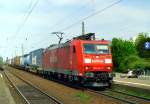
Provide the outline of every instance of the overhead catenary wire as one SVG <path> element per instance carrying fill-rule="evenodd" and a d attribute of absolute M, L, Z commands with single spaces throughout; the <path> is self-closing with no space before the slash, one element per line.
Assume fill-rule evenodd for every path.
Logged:
<path fill-rule="evenodd" d="M 97 11 L 93 13 L 86 17 L 85 17 L 82 19 L 68 26 L 63 29 L 62 29 L 58 31 L 63 31 L 67 30 L 71 28 L 75 25 L 82 22 L 83 21 L 84 21 L 92 17 L 105 11 L 106 10 L 107 10 L 116 5 L 123 1 L 124 0 L 121 0 L 114 2 L 111 4 L 105 7 L 104 8 Z M 38 43 L 43 41 L 44 39 L 43 40 L 38 42 Z M 36 42 L 36 44 L 37 44 L 37 43 Z"/>
<path fill-rule="evenodd" d="M 15 34 L 16 37 L 20 32 L 21 30 L 24 26 L 30 16 L 37 5 L 39 1 L 40 0 L 36 0 L 28 13 L 23 21 L 21 25 L 17 30 Z M 30 5 L 31 7 L 31 4 Z"/>
<path fill-rule="evenodd" d="M 93 2 L 92 0 L 87 1 L 87 3 L 81 7 L 79 8 L 78 9 L 70 13 L 66 16 L 65 17 L 59 20 L 53 25 L 50 28 L 51 30 L 57 26 L 65 22 L 65 20 L 67 20 L 69 16 L 69 18 L 72 17 L 72 15 L 76 14 L 76 13 L 79 13 L 79 11 L 83 10 L 83 9 L 87 8 L 87 5 L 90 4 L 91 2 Z M 35 43 L 36 44 L 40 42 L 43 41 L 48 38 L 47 37 Z M 49 0 L 47 0 L 50 3 Z M 67 17 L 67 18 L 66 17 Z"/>
<path fill-rule="evenodd" d="M 81 23 L 81 22 L 86 20 L 92 17 L 105 11 L 105 10 L 109 10 L 107 9 L 111 8 L 116 5 L 123 1 L 124 0 L 121 0 L 117 1 L 105 7 L 104 8 L 97 11 L 93 13 L 86 17 L 85 17 L 82 19 L 64 28 L 58 31 L 63 31 L 67 30 L 71 28 L 79 23 Z"/>
<path fill-rule="evenodd" d="M 58 21 L 53 25 L 50 27 L 51 30 L 57 26 L 63 23 L 67 20 L 68 20 L 68 16 L 70 18 L 71 17 L 75 14 L 81 12 L 81 10 L 85 9 L 86 7 L 87 9 L 87 5 L 88 5 L 92 2 L 94 1 L 89 0 L 85 5 L 72 12 L 63 18 Z M 50 0 L 46 0 L 48 1 Z M 67 18 L 66 19 L 66 17 L 67 17 Z"/>
<path fill-rule="evenodd" d="M 97 11 L 89 15 L 74 23 L 68 26 L 63 29 L 59 30 L 61 31 L 59 32 L 67 30 L 71 28 L 75 25 L 82 22 L 83 21 L 84 21 L 92 17 L 105 11 L 106 10 L 107 10 L 118 4 L 124 0 L 119 0 L 115 2 L 114 2 L 111 4 L 105 7 L 104 8 Z M 46 39 L 44 39 L 40 41 L 37 42 L 40 43 Z M 36 42 L 36 44 L 37 44 L 37 43 Z"/>
<path fill-rule="evenodd" d="M 31 0 L 29 4 L 29 10 L 24 14 L 24 18 L 25 17 L 23 21 L 18 28 L 15 33 L 12 37 L 12 38 L 16 39 L 16 38 L 19 34 L 22 29 L 29 18 L 33 11 L 37 5 L 39 1 L 40 0 L 35 0 L 35 2 L 34 2 Z M 31 1 L 32 1 L 32 2 L 31 3 Z"/>
<path fill-rule="evenodd" d="M 28 13 L 32 6 L 34 1 L 32 0 L 29 2 L 28 10 L 24 13 L 23 17 L 24 19 L 25 18 L 27 13 Z M 15 33 L 14 32 L 14 36 L 13 34 L 11 38 L 14 38 L 14 40 L 19 32 L 20 31 L 20 27 L 22 27 L 23 23 L 22 21 L 19 27 L 18 27 Z M 18 38 L 23 38 L 21 37 L 17 37 Z M 24 21 L 25 19 L 22 20 Z"/>

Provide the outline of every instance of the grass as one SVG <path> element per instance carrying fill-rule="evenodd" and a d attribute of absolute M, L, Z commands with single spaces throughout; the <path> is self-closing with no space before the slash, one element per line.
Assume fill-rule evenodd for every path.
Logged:
<path fill-rule="evenodd" d="M 75 97 L 77 97 L 77 99 L 78 99 L 82 102 L 80 103 L 86 104 L 90 103 L 91 99 L 91 96 L 83 92 L 78 92 L 76 94 L 75 92 Z"/>
<path fill-rule="evenodd" d="M 150 100 L 150 90 L 143 89 L 132 87 L 121 85 L 113 85 L 113 88 L 114 90 L 123 92 L 137 96 L 142 97 L 149 98 Z"/>

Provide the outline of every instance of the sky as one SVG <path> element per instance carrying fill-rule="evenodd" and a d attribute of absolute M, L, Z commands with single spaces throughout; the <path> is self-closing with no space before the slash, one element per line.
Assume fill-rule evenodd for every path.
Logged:
<path fill-rule="evenodd" d="M 17 55 L 22 55 L 22 45 L 23 47 L 23 53 L 25 54 L 36 49 L 41 48 L 45 48 L 52 44 L 58 43 L 58 37 L 51 33 L 59 31 L 64 32 L 63 38 L 64 36 L 63 43 L 68 39 L 73 39 L 71 38 L 81 34 L 81 25 L 82 19 L 92 14 L 105 8 L 110 5 L 120 0 L 0 0 L 0 28 L 1 26 L 0 33 L 0 56 L 7 57 L 11 58 Z M 146 32 L 150 33 L 150 0 L 122 0 L 121 2 L 114 6 L 101 12 L 100 13 L 89 18 L 84 20 L 85 24 L 85 32 L 87 33 L 89 32 L 96 33 L 96 38 L 110 40 L 114 37 L 122 38 L 125 39 L 129 39 L 136 36 L 140 32 Z M 71 27 L 67 29 L 67 27 Z"/>

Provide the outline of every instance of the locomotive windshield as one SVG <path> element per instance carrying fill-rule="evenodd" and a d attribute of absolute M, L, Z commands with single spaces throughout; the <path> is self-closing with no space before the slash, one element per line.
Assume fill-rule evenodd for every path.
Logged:
<path fill-rule="evenodd" d="M 84 47 L 84 53 L 87 54 L 108 54 L 109 53 L 109 49 L 108 45 L 102 44 L 85 44 L 83 45 Z"/>

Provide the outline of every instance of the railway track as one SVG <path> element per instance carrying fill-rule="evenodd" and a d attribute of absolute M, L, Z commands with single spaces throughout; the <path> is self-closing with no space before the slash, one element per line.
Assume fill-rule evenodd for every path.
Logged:
<path fill-rule="evenodd" d="M 128 94 L 124 92 L 117 91 L 108 89 L 104 91 L 97 91 L 89 89 L 87 89 L 87 91 L 95 93 L 106 96 L 110 97 L 114 99 L 119 100 L 126 103 L 131 104 L 150 104 L 150 99 L 146 98 L 133 95 L 129 94 Z"/>
<path fill-rule="evenodd" d="M 98 91 L 87 88 L 77 85 L 67 83 L 63 81 L 56 80 L 52 80 L 54 81 L 68 86 L 69 87 L 70 87 L 82 90 L 83 91 L 87 91 L 101 95 L 102 95 L 115 99 L 128 104 L 150 104 L 150 99 L 142 97 L 137 96 L 123 92 L 109 89 L 107 89 L 103 91 Z"/>
<path fill-rule="evenodd" d="M 114 90 L 110 89 L 107 89 L 102 91 L 98 91 L 86 88 L 85 88 L 81 86 L 74 85 L 70 83 L 70 84 L 63 81 L 53 79 L 49 79 L 51 80 L 68 86 L 69 87 L 75 88 L 83 91 L 86 91 L 98 94 L 99 95 L 103 95 L 113 99 L 115 99 L 122 102 L 129 104 L 150 104 L 150 99 L 146 98 L 133 95 L 127 93 Z"/>
<path fill-rule="evenodd" d="M 24 100 L 26 104 L 64 104 L 55 98 L 47 94 L 41 90 L 30 83 L 26 81 L 22 78 L 18 76 L 13 73 L 6 71 L 5 70 L 4 74 L 13 87 L 14 87 Z"/>
<path fill-rule="evenodd" d="M 72 83 L 67 83 L 63 81 L 58 80 L 54 80 L 53 78 L 53 81 L 66 85 L 69 87 L 70 87 L 82 90 L 83 91 L 87 91 L 92 92 L 97 94 L 106 96 L 120 101 L 125 103 L 132 104 L 150 104 L 150 99 L 143 97 L 137 96 L 123 92 L 110 89 L 106 89 L 103 91 L 98 91 L 83 87 L 79 85 L 75 85 Z"/>

